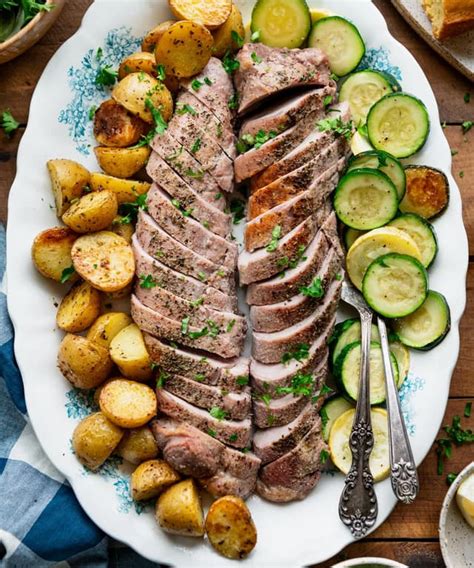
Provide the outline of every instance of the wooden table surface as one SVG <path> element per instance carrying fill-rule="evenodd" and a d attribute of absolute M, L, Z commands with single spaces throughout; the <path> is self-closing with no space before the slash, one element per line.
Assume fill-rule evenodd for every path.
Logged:
<path fill-rule="evenodd" d="M 423 68 L 434 90 L 439 105 L 442 124 L 446 123 L 445 132 L 452 149 L 457 151 L 453 161 L 453 172 L 461 190 L 464 203 L 464 219 L 470 242 L 470 263 L 467 282 L 468 303 L 461 327 L 461 352 L 450 390 L 450 396 L 443 424 L 450 422 L 454 415 L 462 415 L 466 401 L 474 400 L 474 370 L 471 362 L 474 349 L 474 190 L 471 183 L 474 178 L 474 129 L 464 136 L 460 125 L 467 120 L 474 120 L 474 86 L 449 66 L 416 35 L 387 0 L 375 0 L 385 17 L 391 33 L 409 49 Z M 380 528 L 367 539 L 349 546 L 332 560 L 319 566 L 323 568 L 343 559 L 362 556 L 379 556 L 395 559 L 413 568 L 444 567 L 438 540 L 438 521 L 442 501 L 447 489 L 445 476 L 437 476 L 435 454 L 433 448 L 419 469 L 421 492 L 415 504 L 408 507 L 400 505 Z M 76 0 L 68 2 L 58 21 L 42 41 L 21 57 L 0 67 L 0 112 L 9 108 L 23 126 L 10 140 L 0 134 L 0 221 L 7 221 L 7 196 L 15 174 L 17 148 L 28 119 L 29 103 L 37 81 L 50 58 L 67 38 L 75 32 L 91 0 Z M 474 459 L 474 444 L 454 450 L 453 456 L 446 467 L 447 471 L 457 472 Z M 473 429 L 474 413 L 472 418 L 463 420 L 463 424 Z M 471 91 L 473 101 L 466 103 L 463 96 Z"/>

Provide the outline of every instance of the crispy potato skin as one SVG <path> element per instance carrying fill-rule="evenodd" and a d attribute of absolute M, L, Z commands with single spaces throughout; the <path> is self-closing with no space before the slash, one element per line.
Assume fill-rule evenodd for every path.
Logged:
<path fill-rule="evenodd" d="M 89 184 L 90 178 L 90 172 L 80 164 L 74 161 L 66 159 L 52 159 L 47 162 L 47 167 L 51 180 L 53 193 L 55 200 L 57 216 L 60 218 L 70 206 L 72 201 L 80 197 L 85 187 Z"/>
<path fill-rule="evenodd" d="M 169 0 L 170 9 L 179 20 L 189 20 L 197 23 L 210 29 L 214 29 L 224 24 L 229 17 L 231 12 L 232 0 Z"/>
<path fill-rule="evenodd" d="M 115 148 L 100 146 L 93 149 L 97 160 L 101 168 L 106 174 L 120 178 L 130 178 L 142 168 L 146 165 L 151 152 L 150 148 L 145 146 L 136 148 Z"/>
<path fill-rule="evenodd" d="M 129 380 L 123 379 L 114 379 L 106 384 L 101 390 L 99 398 L 99 402 L 101 410 L 110 420 L 119 426 L 125 428 L 137 428 L 144 425 L 152 419 L 157 413 L 157 402 L 155 393 L 150 387 L 144 384 Z"/>
<path fill-rule="evenodd" d="M 125 180 L 96 172 L 91 174 L 90 186 L 93 191 L 101 191 L 108 190 L 112 191 L 115 195 L 119 204 L 132 202 L 136 201 L 137 196 L 147 193 L 150 190 L 151 183 L 132 180 Z"/>
<path fill-rule="evenodd" d="M 96 344 L 84 337 L 68 333 L 63 339 L 60 345 L 58 356 L 58 366 L 63 375 L 74 387 L 82 389 L 90 389 L 98 386 L 107 379 L 111 372 L 113 367 L 113 363 L 107 350 L 100 345 Z"/>
<path fill-rule="evenodd" d="M 245 557 L 252 551 L 256 544 L 257 538 L 256 528 L 251 516 L 250 512 L 244 501 L 240 497 L 232 496 L 224 496 L 213 503 L 210 508 L 207 515 L 205 525 L 207 535 L 211 544 L 219 553 L 228 558 L 235 559 L 241 559 Z"/>
<path fill-rule="evenodd" d="M 37 270 L 45 277 L 60 282 L 64 270 L 72 266 L 71 251 L 74 243 L 79 235 L 67 227 L 54 227 L 43 231 L 36 236 L 32 246 L 32 260 Z"/>
<path fill-rule="evenodd" d="M 242 15 L 239 9 L 232 3 L 231 11 L 229 16 L 225 23 L 217 29 L 213 30 L 212 34 L 214 39 L 213 55 L 220 58 L 224 56 L 227 51 L 235 52 L 239 49 L 232 37 L 232 32 L 237 33 L 243 40 L 245 36 L 245 29 L 243 23 Z"/>
<path fill-rule="evenodd" d="M 152 460 L 158 456 L 158 447 L 155 439 L 149 427 L 147 425 L 136 429 L 127 430 L 122 440 L 117 448 L 116 453 L 130 463 L 137 465 L 148 460 Z"/>
<path fill-rule="evenodd" d="M 73 230 L 81 234 L 99 231 L 105 229 L 112 223 L 118 212 L 118 202 L 115 194 L 109 190 L 98 192 L 92 192 L 82 197 L 69 208 L 63 216 L 63 222 Z"/>
<path fill-rule="evenodd" d="M 111 227 L 108 229 L 111 231 L 125 239 L 127 243 L 131 244 L 133 235 L 135 231 L 134 225 L 131 223 L 122 223 L 122 218 L 119 216 L 117 216 L 112 223 Z"/>
<path fill-rule="evenodd" d="M 142 333 L 136 324 L 132 324 L 121 330 L 113 339 L 110 345 L 110 354 L 112 359 L 124 376 L 135 380 L 144 381 L 151 379 L 153 375 L 151 364 L 152 362 L 146 349 Z"/>
<path fill-rule="evenodd" d="M 193 76 L 202 71 L 211 57 L 213 44 L 213 38 L 210 32 L 204 27 L 199 24 L 189 21 L 179 21 L 172 25 L 161 37 L 156 47 L 155 54 L 156 60 L 164 66 L 167 74 L 179 78 L 185 78 Z"/>
<path fill-rule="evenodd" d="M 120 82 L 116 84 L 112 92 L 112 98 L 130 112 L 149 124 L 154 124 L 153 114 L 145 101 L 149 100 L 155 109 L 159 110 L 163 118 L 166 122 L 171 118 L 173 111 L 173 100 L 170 92 L 165 85 L 150 75 L 142 72 L 143 73 L 132 73 L 125 76 Z"/>
<path fill-rule="evenodd" d="M 90 328 L 87 334 L 87 339 L 108 349 L 113 338 L 123 329 L 131 324 L 132 320 L 129 315 L 123 312 L 111 312 L 102 315 L 96 319 Z"/>
<path fill-rule="evenodd" d="M 79 423 L 76 427 L 73 434 L 72 443 L 76 454 L 80 461 L 93 470 L 98 469 L 113 452 L 124 435 L 124 431 L 108 420 L 101 412 L 97 412 L 88 416 Z"/>
<path fill-rule="evenodd" d="M 101 146 L 118 147 L 125 147 L 133 145 L 137 143 L 141 137 L 145 135 L 150 127 L 138 117 L 130 113 L 122 106 L 113 100 L 110 99 L 103 102 L 97 110 L 94 117 L 94 134 L 96 139 Z"/>
<path fill-rule="evenodd" d="M 405 170 L 407 178 L 406 193 L 400 205 L 400 210 L 405 213 L 416 213 L 424 218 L 429 219 L 439 214 L 445 210 L 449 202 L 449 183 L 445 174 L 439 170 L 423 166 L 407 166 Z"/>
<path fill-rule="evenodd" d="M 185 536 L 200 537 L 204 536 L 204 519 L 200 496 L 193 479 L 187 479 L 169 487 L 163 492 L 158 499 L 156 506 L 156 518 L 161 528 L 169 533 Z"/>
<path fill-rule="evenodd" d="M 152 499 L 158 497 L 166 488 L 180 480 L 180 477 L 166 461 L 154 459 L 140 464 L 131 475 L 131 492 L 134 500 L 139 501 Z"/>
<path fill-rule="evenodd" d="M 131 246 L 121 237 L 109 231 L 104 231 L 80 237 L 75 241 L 71 253 L 74 268 L 83 279 L 87 281 L 94 287 L 104 292 L 116 292 L 124 288 L 132 282 L 135 268 L 134 256 Z"/>
<path fill-rule="evenodd" d="M 93 288 L 86 282 L 82 282 L 73 286 L 62 300 L 57 312 L 56 321 L 59 328 L 67 332 L 74 333 L 80 332 L 86 329 L 99 317 L 101 309 L 101 297 L 100 292 Z"/>
<path fill-rule="evenodd" d="M 157 66 L 154 54 L 146 51 L 145 51 L 132 54 L 123 60 L 121 64 L 120 64 L 118 76 L 120 80 L 131 73 L 142 72 L 146 73 L 152 76 L 156 76 L 157 72 L 156 68 Z"/>
<path fill-rule="evenodd" d="M 145 52 L 154 52 L 156 45 L 163 34 L 166 31 L 177 21 L 175 20 L 168 20 L 161 23 L 157 26 L 148 32 L 143 40 L 141 48 Z"/>

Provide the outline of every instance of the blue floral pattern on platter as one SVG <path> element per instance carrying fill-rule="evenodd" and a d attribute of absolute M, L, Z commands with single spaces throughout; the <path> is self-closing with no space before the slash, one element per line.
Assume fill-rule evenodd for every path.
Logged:
<path fill-rule="evenodd" d="M 402 81 L 402 74 L 400 68 L 391 64 L 389 58 L 390 53 L 388 49 L 384 47 L 377 48 L 373 48 L 367 49 L 363 58 L 357 69 L 357 71 L 368 69 L 385 72 L 391 75 L 399 81 Z"/>
<path fill-rule="evenodd" d="M 410 371 L 399 392 L 399 394 L 402 412 L 405 422 L 408 434 L 412 436 L 416 433 L 416 425 L 414 419 L 413 396 L 418 392 L 424 389 L 425 385 L 425 380 L 416 376 Z"/>

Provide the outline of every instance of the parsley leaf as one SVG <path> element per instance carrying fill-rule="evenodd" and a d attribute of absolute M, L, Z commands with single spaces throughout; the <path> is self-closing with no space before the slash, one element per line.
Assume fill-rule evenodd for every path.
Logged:
<path fill-rule="evenodd" d="M 185 175 L 194 179 L 201 180 L 203 179 L 205 172 L 205 171 L 201 169 L 197 170 L 193 170 L 192 168 L 187 168 L 185 172 Z"/>
<path fill-rule="evenodd" d="M 163 388 L 166 382 L 169 378 L 169 375 L 160 370 L 159 376 L 158 376 L 156 384 L 156 388 L 159 389 Z"/>
<path fill-rule="evenodd" d="M 465 134 L 470 131 L 473 126 L 474 126 L 474 122 L 472 121 L 466 121 L 462 123 L 462 125 L 463 133 Z"/>
<path fill-rule="evenodd" d="M 202 86 L 203 84 L 200 80 L 196 79 L 194 79 L 191 83 L 191 88 L 196 92 L 198 92 Z"/>
<path fill-rule="evenodd" d="M 326 108 L 331 104 L 333 100 L 333 96 L 332 95 L 328 95 L 324 97 L 323 102 L 325 108 Z"/>
<path fill-rule="evenodd" d="M 238 225 L 241 220 L 245 218 L 245 204 L 242 200 L 238 199 L 232 199 L 230 203 L 230 211 L 233 217 L 233 224 Z"/>
<path fill-rule="evenodd" d="M 236 378 L 236 383 L 240 386 L 245 386 L 249 384 L 249 376 L 247 375 L 241 375 Z"/>
<path fill-rule="evenodd" d="M 458 475 L 458 473 L 449 473 L 446 478 L 446 481 L 448 485 L 450 485 L 454 482 Z"/>
<path fill-rule="evenodd" d="M 251 58 L 254 63 L 258 64 L 262 62 L 262 58 L 259 57 L 256 52 L 252 52 L 251 54 Z"/>
<path fill-rule="evenodd" d="M 142 274 L 139 277 L 140 283 L 140 287 L 146 289 L 151 289 L 157 286 L 158 284 L 155 280 L 152 275 L 148 275 Z"/>
<path fill-rule="evenodd" d="M 94 105 L 90 107 L 89 112 L 89 120 L 94 120 L 95 114 L 97 110 L 97 107 Z"/>
<path fill-rule="evenodd" d="M 146 204 L 147 195 L 146 193 L 138 196 L 135 202 L 128 202 L 122 203 L 119 207 L 119 215 L 122 217 L 117 222 L 121 224 L 126 224 L 134 222 L 137 220 L 138 213 L 139 209 L 145 211 L 149 210 Z"/>
<path fill-rule="evenodd" d="M 226 332 L 229 333 L 233 328 L 236 322 L 235 318 L 234 320 L 233 318 L 228 324 L 226 328 Z"/>
<path fill-rule="evenodd" d="M 337 134 L 345 137 L 348 141 L 352 135 L 353 125 L 352 121 L 345 123 L 340 117 L 332 119 L 328 118 L 318 121 L 316 125 L 320 132 L 332 131 Z"/>
<path fill-rule="evenodd" d="M 228 413 L 223 409 L 219 407 L 215 406 L 210 409 L 209 414 L 214 418 L 220 421 L 226 419 L 228 415 Z"/>
<path fill-rule="evenodd" d="M 284 353 L 281 360 L 282 363 L 285 364 L 289 362 L 293 359 L 297 361 L 301 361 L 309 357 L 309 353 L 310 345 L 302 343 L 295 346 L 295 348 L 291 351 Z"/>
<path fill-rule="evenodd" d="M 9 110 L 7 110 L 2 113 L 1 118 L 1 126 L 7 136 L 9 136 L 15 131 L 19 128 L 20 124 L 13 116 Z"/>
<path fill-rule="evenodd" d="M 251 39 L 250 37 L 252 43 L 258 42 L 260 38 L 260 30 L 257 30 L 251 34 Z"/>
<path fill-rule="evenodd" d="M 207 335 L 209 331 L 207 327 L 203 327 L 200 331 L 192 332 L 188 332 L 187 334 L 189 338 L 193 340 L 198 339 Z"/>
<path fill-rule="evenodd" d="M 177 105 L 176 106 L 176 114 L 181 115 L 183 115 L 187 113 L 191 114 L 192 116 L 196 116 L 197 114 L 196 110 L 190 105 L 188 104 L 179 104 Z"/>
<path fill-rule="evenodd" d="M 240 154 L 247 152 L 249 149 L 253 148 L 258 149 L 264 144 L 271 139 L 275 138 L 278 133 L 274 130 L 267 132 L 260 130 L 254 135 L 249 134 L 245 134 L 237 141 L 237 149 Z"/>
<path fill-rule="evenodd" d="M 150 111 L 154 121 L 155 127 L 155 134 L 163 134 L 167 128 L 167 124 L 162 115 L 159 109 L 154 106 L 151 98 L 147 97 L 145 99 L 145 105 Z"/>
<path fill-rule="evenodd" d="M 466 92 L 464 95 L 464 101 L 466 104 L 470 103 L 471 99 L 471 94 L 470 92 Z"/>
<path fill-rule="evenodd" d="M 111 65 L 106 65 L 98 70 L 95 80 L 95 84 L 99 86 L 113 86 L 116 81 L 118 76 L 118 72 L 113 69 Z"/>
<path fill-rule="evenodd" d="M 240 64 L 239 61 L 234 58 L 230 52 L 231 51 L 227 51 L 224 56 L 222 62 L 222 64 L 225 70 L 228 74 L 231 74 L 236 71 L 240 68 Z"/>
<path fill-rule="evenodd" d="M 191 317 L 187 316 L 181 320 L 181 331 L 182 335 L 186 335 L 188 332 L 190 318 Z"/>
<path fill-rule="evenodd" d="M 238 108 L 239 104 L 239 97 L 238 93 L 234 93 L 230 98 L 228 102 L 228 108 L 232 110 L 234 110 Z"/>
<path fill-rule="evenodd" d="M 464 409 L 464 417 L 468 418 L 471 416 L 472 402 L 467 402 Z"/>
<path fill-rule="evenodd" d="M 244 42 L 244 38 L 239 35 L 235 30 L 232 30 L 231 33 L 231 38 L 234 44 L 239 48 L 240 48 L 243 46 Z"/>
<path fill-rule="evenodd" d="M 215 338 L 220 333 L 220 329 L 218 325 L 211 319 L 209 319 L 205 322 L 208 324 L 210 330 L 209 333 L 210 337 Z"/>
<path fill-rule="evenodd" d="M 212 86 L 213 84 L 212 80 L 210 79 L 206 76 L 204 79 L 204 83 L 209 86 Z"/>
<path fill-rule="evenodd" d="M 315 298 L 320 298 L 324 296 L 324 287 L 323 289 L 321 278 L 317 277 L 313 279 L 313 280 L 309 286 L 301 286 L 299 289 L 300 293 L 305 296 Z"/>
<path fill-rule="evenodd" d="M 444 461 L 452 456 L 452 451 L 453 443 L 457 448 L 465 444 L 474 442 L 474 433 L 469 429 L 463 429 L 461 426 L 461 418 L 458 416 L 454 416 L 452 420 L 452 424 L 444 426 L 443 428 L 447 435 L 447 438 L 441 438 L 436 441 L 437 469 L 438 475 L 442 475 L 444 468 Z"/>
<path fill-rule="evenodd" d="M 293 396 L 310 396 L 312 393 L 314 385 L 314 377 L 310 374 L 306 374 L 299 372 L 293 376 L 291 381 L 291 385 L 287 387 L 276 387 L 275 391 L 277 395 L 278 394 L 293 394 Z"/>
<path fill-rule="evenodd" d="M 270 242 L 266 247 L 266 251 L 269 252 L 275 252 L 278 246 L 278 243 L 281 236 L 281 227 L 280 225 L 276 225 L 272 231 L 272 238 Z"/>
<path fill-rule="evenodd" d="M 156 69 L 157 77 L 158 80 L 163 81 L 166 79 L 166 73 L 165 68 L 162 64 L 158 64 Z"/>
<path fill-rule="evenodd" d="M 66 268 L 63 270 L 61 275 L 60 282 L 63 284 L 67 282 L 75 273 L 76 272 L 73 266 L 69 266 L 71 267 Z"/>
<path fill-rule="evenodd" d="M 325 464 L 327 461 L 329 457 L 329 453 L 326 449 L 322 449 L 320 453 L 320 462 L 321 464 Z"/>
<path fill-rule="evenodd" d="M 202 143 L 201 139 L 199 136 L 194 142 L 191 148 L 191 153 L 193 153 L 193 154 L 199 151 L 201 147 Z"/>

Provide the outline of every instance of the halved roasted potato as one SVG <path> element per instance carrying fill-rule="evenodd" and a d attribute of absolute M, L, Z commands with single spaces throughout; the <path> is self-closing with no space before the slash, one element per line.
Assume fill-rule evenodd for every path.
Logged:
<path fill-rule="evenodd" d="M 211 34 L 206 28 L 199 24 L 189 21 L 179 21 L 172 25 L 161 37 L 156 47 L 155 54 L 156 60 L 164 66 L 166 73 L 174 77 L 181 78 L 191 77 L 202 71 L 207 64 L 212 54 L 213 38 Z"/>
<path fill-rule="evenodd" d="M 142 42 L 142 50 L 145 52 L 154 52 L 156 45 L 163 34 L 172 25 L 177 21 L 173 20 L 168 20 L 161 23 L 146 34 Z"/>
<path fill-rule="evenodd" d="M 233 52 L 238 50 L 242 46 L 235 42 L 235 34 L 244 40 L 245 36 L 245 28 L 243 24 L 242 14 L 235 4 L 232 3 L 231 11 L 229 16 L 225 23 L 215 30 L 212 33 L 214 40 L 213 55 L 216 57 L 223 57 L 227 51 Z"/>
<path fill-rule="evenodd" d="M 205 525 L 207 535 L 211 544 L 219 553 L 228 558 L 235 559 L 241 559 L 248 555 L 256 545 L 257 537 L 256 527 L 253 521 L 249 510 L 244 501 L 239 497 L 229 495 L 220 498 L 213 503 L 210 508 L 207 515 Z"/>
<path fill-rule="evenodd" d="M 406 178 L 406 192 L 404 197 L 400 204 L 400 210 L 404 213 L 416 213 L 428 220 L 444 211 L 448 205 L 449 201 L 449 183 L 446 175 L 441 171 L 430 167 L 424 166 L 410 165 L 405 168 Z"/>
<path fill-rule="evenodd" d="M 155 439 L 149 427 L 147 425 L 139 428 L 127 430 L 115 453 L 130 463 L 137 465 L 148 460 L 152 460 L 158 456 L 158 447 Z"/>
<path fill-rule="evenodd" d="M 75 241 L 71 253 L 73 265 L 77 273 L 94 287 L 105 292 L 115 292 L 124 288 L 133 280 L 135 264 L 132 248 L 123 238 L 109 231 L 103 231 L 97 233 L 81 236 Z"/>
<path fill-rule="evenodd" d="M 99 401 L 100 407 L 103 413 L 114 423 L 124 428 L 136 428 L 144 425 L 152 419 L 157 413 L 157 401 L 155 393 L 152 388 L 144 384 L 129 380 L 118 378 L 108 382 L 101 390 Z"/>
<path fill-rule="evenodd" d="M 204 517 L 201 503 L 201 499 L 193 479 L 186 479 L 166 489 L 160 496 L 156 504 L 156 518 L 161 528 L 169 533 L 185 536 L 202 537 L 204 534 Z"/>
<path fill-rule="evenodd" d="M 145 381 L 151 379 L 153 375 L 151 364 L 152 362 L 146 349 L 142 333 L 137 324 L 131 324 L 122 330 L 115 336 L 110 345 L 110 354 L 112 359 L 118 367 L 121 373 L 125 376 L 136 380 Z"/>
<path fill-rule="evenodd" d="M 124 431 L 112 422 L 101 412 L 96 412 L 83 419 L 75 428 L 72 439 L 72 444 L 75 452 L 80 461 L 93 470 L 97 469 L 108 459 L 115 449 L 124 435 Z"/>
<path fill-rule="evenodd" d="M 130 282 L 128 285 L 121 289 L 113 292 L 110 292 L 106 293 L 106 300 L 115 301 L 115 300 L 119 300 L 124 298 L 128 298 L 129 299 L 132 293 L 133 287 L 133 282 Z"/>
<path fill-rule="evenodd" d="M 149 126 L 138 117 L 133 114 L 128 112 L 124 107 L 112 99 L 103 102 L 96 111 L 94 117 L 94 134 L 96 139 L 100 145 L 114 147 L 126 147 L 137 143 L 149 130 Z"/>
<path fill-rule="evenodd" d="M 97 318 L 90 328 L 87 334 L 87 339 L 108 349 L 111 342 L 118 333 L 132 323 L 132 320 L 129 315 L 123 312 L 109 312 Z"/>
<path fill-rule="evenodd" d="M 214 29 L 224 24 L 229 17 L 231 12 L 232 0 L 169 0 L 170 9 L 177 18 L 181 20 L 189 20 L 197 23 L 210 29 Z"/>
<path fill-rule="evenodd" d="M 135 231 L 135 227 L 132 223 L 124 222 L 122 221 L 126 220 L 120 216 L 117 216 L 114 220 L 109 230 L 115 233 L 125 239 L 129 244 L 132 242 L 132 238 Z"/>
<path fill-rule="evenodd" d="M 56 321 L 59 328 L 67 332 L 76 333 L 84 330 L 91 326 L 94 321 L 99 317 L 101 309 L 101 299 L 100 292 L 94 288 L 87 282 L 82 282 L 75 284 L 62 300 L 58 309 L 56 317 Z"/>
<path fill-rule="evenodd" d="M 87 233 L 96 232 L 105 229 L 112 223 L 118 212 L 118 202 L 115 194 L 109 190 L 98 192 L 92 192 L 80 198 L 65 212 L 62 219 L 65 224 L 78 233 Z"/>
<path fill-rule="evenodd" d="M 120 82 L 116 84 L 112 92 L 112 96 L 116 102 L 120 104 L 129 111 L 140 118 L 147 123 L 154 124 L 154 118 L 150 107 L 152 107 L 161 113 L 162 118 L 167 122 L 171 118 L 173 111 L 173 100 L 170 92 L 164 84 L 148 74 L 144 73 L 131 73 L 123 78 Z"/>
<path fill-rule="evenodd" d="M 66 159 L 53 159 L 47 161 L 47 166 L 50 176 L 52 184 L 52 189 L 55 200 L 57 215 L 60 219 L 64 213 L 75 199 L 81 197 L 84 189 L 89 183 L 90 177 L 90 172 L 80 164 L 74 161 Z"/>
<path fill-rule="evenodd" d="M 95 388 L 105 381 L 111 372 L 113 367 L 113 363 L 106 348 L 89 340 L 87 338 L 69 333 L 63 339 L 60 345 L 58 356 L 58 366 L 64 377 L 70 381 L 75 388 L 86 389 Z"/>
<path fill-rule="evenodd" d="M 116 148 L 100 146 L 94 149 L 97 160 L 101 168 L 106 174 L 120 178 L 130 178 L 142 168 L 146 165 L 152 149 L 147 146 L 132 148 Z"/>
<path fill-rule="evenodd" d="M 32 246 L 32 259 L 35 266 L 40 273 L 47 278 L 60 282 L 62 281 L 64 271 L 71 268 L 72 264 L 71 251 L 74 243 L 79 235 L 67 227 L 54 227 L 43 231 L 36 236 Z"/>
<path fill-rule="evenodd" d="M 156 76 L 157 70 L 157 64 L 153 53 L 144 51 L 140 52 L 134 53 L 125 58 L 120 65 L 118 75 L 119 80 L 132 73 L 144 72 L 152 76 Z"/>
<path fill-rule="evenodd" d="M 166 488 L 180 480 L 179 474 L 164 460 L 153 459 L 140 464 L 131 475 L 131 491 L 133 499 L 137 501 L 148 500 L 158 497 Z"/>
<path fill-rule="evenodd" d="M 136 201 L 137 197 L 148 192 L 150 188 L 151 183 L 133 180 L 127 180 L 114 177 L 96 172 L 91 174 L 90 186 L 93 191 L 101 191 L 108 190 L 112 191 L 115 195 L 119 204 L 132 202 Z"/>

